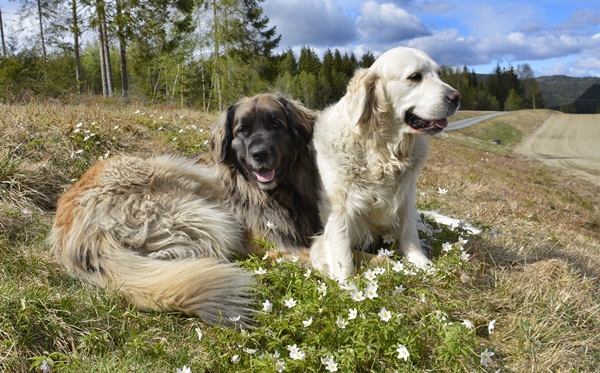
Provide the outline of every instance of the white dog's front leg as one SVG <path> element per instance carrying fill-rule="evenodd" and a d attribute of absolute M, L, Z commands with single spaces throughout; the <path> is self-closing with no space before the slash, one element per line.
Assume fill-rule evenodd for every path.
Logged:
<path fill-rule="evenodd" d="M 399 238 L 398 243 L 400 249 L 409 261 L 414 264 L 419 268 L 424 268 L 431 265 L 431 261 L 427 258 L 425 251 L 422 247 L 418 236 L 418 232 L 416 224 L 418 220 L 418 211 L 413 207 L 405 209 L 406 213 L 401 219 L 400 232 L 398 236 Z"/>
<path fill-rule="evenodd" d="M 354 244 L 348 225 L 344 222 L 344 218 L 342 214 L 337 214 L 331 213 L 328 218 L 322 235 L 315 238 L 311 248 L 311 261 L 314 268 L 333 279 L 343 282 L 353 271 L 352 248 Z"/>

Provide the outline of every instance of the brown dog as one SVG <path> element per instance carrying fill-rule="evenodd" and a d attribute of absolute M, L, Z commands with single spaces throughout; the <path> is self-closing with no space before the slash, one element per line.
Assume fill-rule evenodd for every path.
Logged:
<path fill-rule="evenodd" d="M 215 125 L 208 165 L 168 156 L 145 159 L 134 157 L 112 157 L 94 166 L 59 200 L 54 225 L 49 239 L 56 256 L 70 275 L 102 287 L 119 291 L 131 302 L 143 310 L 173 310 L 199 315 L 205 322 L 230 324 L 247 321 L 249 300 L 247 288 L 252 282 L 251 276 L 228 261 L 233 254 L 257 250 L 252 239 L 264 239 L 274 243 L 281 252 L 308 258 L 309 239 L 320 228 L 316 198 L 317 173 L 308 146 L 311 139 L 315 114 L 296 102 L 274 94 L 264 94 L 249 98 L 245 98 L 231 105 Z"/>

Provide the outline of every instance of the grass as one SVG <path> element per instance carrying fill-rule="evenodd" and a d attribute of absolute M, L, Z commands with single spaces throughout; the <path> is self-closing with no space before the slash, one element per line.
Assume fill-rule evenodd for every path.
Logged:
<path fill-rule="evenodd" d="M 377 282 L 376 297 L 355 301 L 351 290 L 341 290 L 338 284 L 290 263 L 266 262 L 261 256 L 239 259 L 239 265 L 256 274 L 258 285 L 255 292 L 255 327 L 249 330 L 216 328 L 177 313 L 142 313 L 115 294 L 92 287 L 67 276 L 48 251 L 45 240 L 51 225 L 57 195 L 99 158 L 119 154 L 149 155 L 167 153 L 194 155 L 206 149 L 209 125 L 217 116 L 191 110 L 130 104 L 89 102 L 83 105 L 33 104 L 25 106 L 0 105 L 3 115 L 0 119 L 0 372 L 42 372 L 48 366 L 52 372 L 175 372 L 189 366 L 192 372 L 275 372 L 283 363 L 286 372 L 323 371 L 335 367 L 341 372 L 593 372 L 600 358 L 600 312 L 598 284 L 600 263 L 599 197 L 596 187 L 535 161 L 519 158 L 511 150 L 551 113 L 544 110 L 509 113 L 469 128 L 433 138 L 431 155 L 418 182 L 418 206 L 470 221 L 486 231 L 481 237 L 469 237 L 467 243 L 459 243 L 460 233 L 439 227 L 432 235 L 422 233 L 431 245 L 437 272 L 418 272 L 395 256 L 379 266 L 360 269 L 353 281 L 364 296 L 371 283 Z M 488 366 L 481 364 L 481 354 L 486 350 L 494 353 Z M 489 137 L 502 138 L 501 145 L 488 144 Z M 291 297 L 297 304 L 289 309 L 285 304 Z M 463 325 L 465 319 L 473 323 L 472 330 Z M 273 308 L 268 312 L 261 312 L 269 302 Z M 493 334 L 487 327 L 496 319 Z"/>

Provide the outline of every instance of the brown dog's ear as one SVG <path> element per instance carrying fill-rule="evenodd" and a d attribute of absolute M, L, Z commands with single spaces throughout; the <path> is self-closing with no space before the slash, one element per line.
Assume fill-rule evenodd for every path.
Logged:
<path fill-rule="evenodd" d="M 234 103 L 227 108 L 226 112 L 222 113 L 213 130 L 213 137 L 211 143 L 211 150 L 214 156 L 218 157 L 219 162 L 223 163 L 229 156 L 231 144 L 233 140 L 233 123 L 235 115 L 235 111 L 237 107 L 237 103 Z"/>
<path fill-rule="evenodd" d="M 347 90 L 351 98 L 350 102 L 352 115 L 352 122 L 362 126 L 373 128 L 379 127 L 380 121 L 387 110 L 385 95 L 381 78 L 377 72 L 367 69 L 360 69 L 355 74 L 348 85 Z"/>
<path fill-rule="evenodd" d="M 307 147 L 312 137 L 314 125 L 317 118 L 317 113 L 305 107 L 300 103 L 296 101 L 288 99 L 284 97 L 279 97 L 278 101 L 283 108 L 288 124 L 288 129 L 294 145 L 301 151 L 307 151 Z"/>

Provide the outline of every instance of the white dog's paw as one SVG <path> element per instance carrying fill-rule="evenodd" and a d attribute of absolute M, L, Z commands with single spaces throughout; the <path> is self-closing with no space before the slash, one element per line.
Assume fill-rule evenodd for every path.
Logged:
<path fill-rule="evenodd" d="M 412 263 L 418 268 L 422 269 L 426 269 L 433 266 L 433 263 L 429 260 L 425 254 L 419 251 L 414 251 L 407 254 L 406 257 L 407 260 Z"/>

